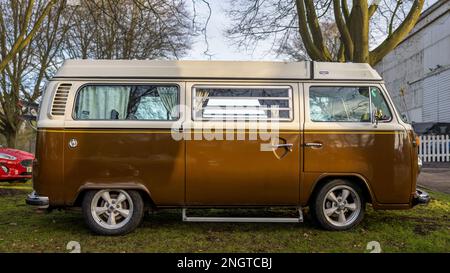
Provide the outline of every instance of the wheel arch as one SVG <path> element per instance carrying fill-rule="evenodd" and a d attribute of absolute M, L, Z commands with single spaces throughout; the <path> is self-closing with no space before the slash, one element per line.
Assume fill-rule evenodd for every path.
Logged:
<path fill-rule="evenodd" d="M 309 206 L 314 199 L 318 191 L 326 184 L 331 181 L 335 179 L 345 179 L 359 186 L 363 192 L 365 201 L 368 203 L 375 203 L 376 201 L 375 197 L 367 180 L 362 175 L 358 174 L 350 173 L 352 174 L 326 174 L 319 176 L 313 184 L 312 189 L 307 202 Z"/>
<path fill-rule="evenodd" d="M 100 184 L 88 183 L 83 185 L 78 189 L 77 193 L 73 202 L 73 206 L 77 207 L 81 206 L 83 198 L 88 191 L 92 190 L 113 189 L 133 190 L 138 191 L 144 201 L 144 205 L 150 207 L 156 207 L 155 203 L 154 203 L 150 192 L 147 187 L 141 184 L 130 183 L 118 184 Z"/>

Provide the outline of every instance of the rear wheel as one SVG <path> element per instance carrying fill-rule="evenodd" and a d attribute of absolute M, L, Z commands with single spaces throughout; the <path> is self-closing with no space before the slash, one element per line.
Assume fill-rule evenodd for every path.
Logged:
<path fill-rule="evenodd" d="M 85 194 L 82 205 L 83 215 L 86 223 L 91 230 L 100 235 L 120 235 L 128 233 L 138 227 L 142 220 L 144 212 L 144 204 L 141 195 L 136 191 L 131 190 L 127 191 L 119 189 L 103 189 L 90 191 Z"/>
<path fill-rule="evenodd" d="M 365 208 L 365 201 L 362 191 L 359 186 L 349 181 L 340 179 L 336 179 L 324 185 L 317 193 L 311 205 L 311 214 L 320 226 L 328 230 L 347 230 L 352 228 L 361 222 L 364 216 Z"/>

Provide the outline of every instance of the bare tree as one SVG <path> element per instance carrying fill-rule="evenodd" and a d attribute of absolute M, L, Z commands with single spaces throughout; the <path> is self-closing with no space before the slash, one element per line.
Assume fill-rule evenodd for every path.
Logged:
<path fill-rule="evenodd" d="M 80 5 L 72 8 L 74 12 L 71 20 L 71 26 L 65 44 L 65 51 L 70 58 L 120 59 L 134 59 L 177 58 L 185 54 L 190 47 L 191 42 L 190 38 L 194 35 L 190 14 L 187 10 L 183 1 L 161 0 L 101 0 L 95 1 L 83 0 Z"/>
<path fill-rule="evenodd" d="M 350 3 L 346 0 L 251 0 L 233 0 L 233 8 L 228 12 L 234 23 L 227 32 L 228 36 L 236 42 L 238 46 L 256 45 L 258 41 L 272 39 L 274 45 L 278 47 L 278 53 L 287 53 L 292 56 L 295 44 L 300 51 L 304 49 L 307 56 L 313 60 L 324 61 L 341 61 L 366 62 L 374 65 L 399 44 L 413 28 L 419 17 L 424 4 L 424 0 L 374 0 L 369 4 L 369 0 L 354 0 Z M 333 42 L 336 37 L 329 33 L 330 26 L 338 28 L 338 43 Z M 293 40 L 301 38 L 301 42 Z"/>
<path fill-rule="evenodd" d="M 33 16 L 33 11 L 35 0 L 22 1 L 10 0 L 9 4 L 11 7 L 11 11 L 19 11 L 22 19 L 18 24 L 20 25 L 14 38 L 14 42 L 7 48 L 5 43 L 2 44 L 6 46 L 1 49 L 0 71 L 3 71 L 7 65 L 14 57 L 19 52 L 25 48 L 29 44 L 53 6 L 56 2 L 56 0 L 49 1 L 43 9 L 38 18 L 33 22 L 29 22 Z M 6 5 L 8 4 L 6 0 L 0 1 L 0 37 L 5 38 L 8 30 L 5 22 L 5 18 L 7 10 Z"/>
<path fill-rule="evenodd" d="M 298 31 L 294 31 L 292 37 L 291 37 L 282 43 L 277 46 L 276 53 L 280 56 L 286 56 L 293 60 L 305 60 L 309 58 L 305 47 L 303 43 L 300 35 Z M 321 28 L 323 32 L 325 46 L 329 49 L 332 59 L 339 61 L 344 61 L 342 52 L 343 48 L 341 44 L 339 31 L 335 23 L 329 22 L 321 22 Z"/>
<path fill-rule="evenodd" d="M 39 24 L 40 26 L 35 33 L 34 37 L 30 39 L 29 43 L 14 55 L 11 60 L 0 73 L 0 134 L 5 137 L 9 147 L 15 147 L 16 143 L 17 135 L 23 123 L 21 118 L 22 112 L 20 105 L 20 100 L 25 100 L 29 102 L 33 102 L 40 96 L 44 85 L 47 79 L 55 69 L 56 61 L 59 54 L 63 38 L 68 29 L 64 24 L 61 16 L 65 6 L 65 1 L 58 1 L 49 12 L 49 16 L 46 16 Z M 0 46 L 1 49 L 9 48 L 14 44 L 23 27 L 22 23 L 25 19 L 27 6 L 26 2 L 11 1 L 2 3 L 2 10 L 7 11 L 3 15 L 3 26 L 7 31 L 1 33 Z M 35 26 L 39 20 L 44 10 L 49 6 L 45 1 L 37 1 L 33 7 L 33 11 L 28 23 Z"/>
<path fill-rule="evenodd" d="M 38 100 L 46 82 L 66 58 L 128 59 L 178 58 L 185 54 L 190 47 L 192 37 L 206 30 L 197 22 L 194 2 L 194 12 L 189 12 L 183 0 L 104 0 L 54 1 L 0 0 L 1 15 L 0 28 L 0 45 L 2 61 L 9 57 L 0 73 L 0 133 L 6 140 L 8 146 L 15 147 L 17 136 L 23 124 L 20 102 L 33 103 Z M 14 48 L 18 41 L 22 39 L 23 33 L 28 33 L 15 55 L 9 52 Z"/>

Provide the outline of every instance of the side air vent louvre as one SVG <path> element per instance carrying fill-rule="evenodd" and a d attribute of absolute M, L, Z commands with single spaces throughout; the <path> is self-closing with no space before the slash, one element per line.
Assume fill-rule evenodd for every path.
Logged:
<path fill-rule="evenodd" d="M 59 85 L 54 98 L 52 108 L 51 114 L 55 116 L 64 116 L 65 112 L 65 109 L 70 89 L 72 85 L 73 84 L 71 84 L 64 83 Z"/>

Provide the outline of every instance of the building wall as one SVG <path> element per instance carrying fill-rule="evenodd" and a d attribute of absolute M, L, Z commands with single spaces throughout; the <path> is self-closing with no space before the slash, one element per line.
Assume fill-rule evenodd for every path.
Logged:
<path fill-rule="evenodd" d="M 450 101 L 450 81 L 450 0 L 441 0 L 422 13 L 422 17 L 408 37 L 394 50 L 390 53 L 375 67 L 384 79 L 387 87 L 398 109 L 407 116 L 410 121 L 419 122 L 450 122 Z"/>

